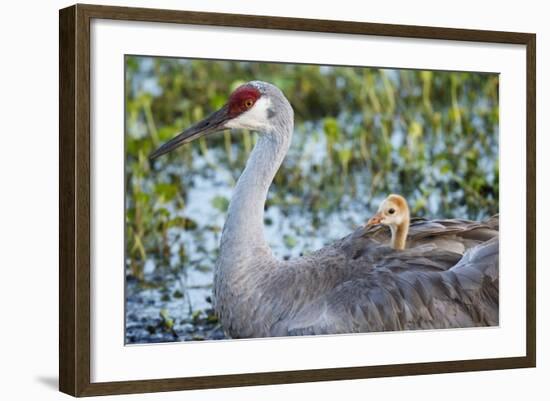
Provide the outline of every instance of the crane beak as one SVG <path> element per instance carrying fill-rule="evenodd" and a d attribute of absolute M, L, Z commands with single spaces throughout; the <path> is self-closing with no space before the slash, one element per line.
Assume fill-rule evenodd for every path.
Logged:
<path fill-rule="evenodd" d="M 182 145 L 190 142 L 200 137 L 214 133 L 223 130 L 225 127 L 226 122 L 230 120 L 227 104 L 220 109 L 201 121 L 188 128 L 161 146 L 149 155 L 149 159 L 153 160 L 173 150 Z"/>
<path fill-rule="evenodd" d="M 375 225 L 377 225 L 382 223 L 383 217 L 382 213 L 379 212 L 369 219 L 366 225 L 368 227 Z"/>

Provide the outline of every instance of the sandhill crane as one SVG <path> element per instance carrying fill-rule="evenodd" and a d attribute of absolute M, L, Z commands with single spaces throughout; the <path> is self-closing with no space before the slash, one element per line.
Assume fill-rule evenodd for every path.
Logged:
<path fill-rule="evenodd" d="M 498 217 L 483 223 L 461 220 L 413 221 L 410 227 L 407 249 L 397 251 L 389 246 L 388 230 L 381 226 L 361 227 L 342 239 L 311 254 L 286 261 L 280 260 L 273 255 L 264 236 L 263 217 L 267 192 L 290 146 L 294 123 L 293 109 L 283 93 L 274 85 L 259 81 L 252 81 L 237 88 L 222 108 L 184 131 L 154 151 L 150 157 L 154 159 L 194 139 L 226 129 L 249 129 L 259 133 L 259 138 L 235 187 L 220 241 L 220 252 L 214 275 L 214 308 L 227 334 L 234 338 L 345 333 L 432 328 L 449 328 L 498 325 Z"/>

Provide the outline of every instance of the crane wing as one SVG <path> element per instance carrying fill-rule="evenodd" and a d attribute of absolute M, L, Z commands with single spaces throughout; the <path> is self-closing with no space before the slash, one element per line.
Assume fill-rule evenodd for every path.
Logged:
<path fill-rule="evenodd" d="M 379 229 L 368 231 L 360 229 L 340 241 L 309 256 L 297 260 L 280 269 L 267 281 L 278 287 L 276 291 L 265 290 L 267 297 L 259 308 L 267 308 L 274 319 L 270 324 L 270 335 L 298 335 L 451 328 L 498 325 L 499 314 L 498 273 L 498 217 L 495 224 L 484 224 L 458 220 L 426 221 L 415 222 L 411 231 L 411 242 L 414 246 L 403 251 L 396 251 L 385 245 L 384 233 Z M 276 299 L 270 300 L 268 294 L 278 294 L 281 299 L 294 298 L 295 303 L 280 311 Z"/>

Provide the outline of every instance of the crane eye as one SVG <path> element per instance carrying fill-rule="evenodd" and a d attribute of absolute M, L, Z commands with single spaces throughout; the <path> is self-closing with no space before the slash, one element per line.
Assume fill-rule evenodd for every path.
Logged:
<path fill-rule="evenodd" d="M 390 208 L 388 211 L 389 214 L 394 214 L 395 213 L 395 209 L 394 208 Z"/>
<path fill-rule="evenodd" d="M 251 99 L 246 99 L 244 102 L 244 104 L 247 109 L 252 107 L 254 103 L 255 102 Z"/>

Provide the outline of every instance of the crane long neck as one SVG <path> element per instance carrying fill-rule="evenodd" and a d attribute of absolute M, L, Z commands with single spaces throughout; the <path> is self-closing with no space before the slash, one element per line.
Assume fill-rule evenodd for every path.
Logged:
<path fill-rule="evenodd" d="M 255 258 L 264 253 L 270 255 L 269 247 L 264 235 L 264 208 L 268 190 L 289 148 L 293 127 L 291 123 L 277 129 L 272 127 L 266 132 L 262 133 L 247 162 L 246 166 L 237 183 L 229 206 L 227 219 L 222 234 L 220 252 L 220 257 L 232 265 L 242 264 L 243 259 Z"/>

